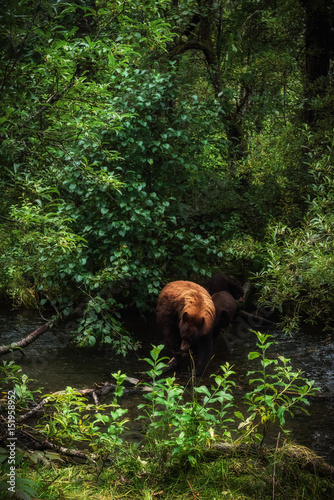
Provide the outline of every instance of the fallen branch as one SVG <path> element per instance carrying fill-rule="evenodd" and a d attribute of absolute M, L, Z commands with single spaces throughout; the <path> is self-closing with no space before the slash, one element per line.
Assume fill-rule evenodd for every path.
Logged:
<path fill-rule="evenodd" d="M 20 349 L 25 347 L 35 341 L 38 337 L 44 333 L 50 328 L 65 320 L 68 321 L 73 318 L 75 318 L 81 314 L 85 303 L 83 303 L 76 307 L 68 316 L 63 316 L 62 313 L 59 313 L 54 320 L 49 320 L 43 325 L 38 328 L 26 337 L 19 341 L 6 346 L 0 346 L 0 356 L 11 352 L 15 349 Z"/>
<path fill-rule="evenodd" d="M 42 409 L 46 403 L 51 399 L 49 398 L 44 398 L 42 401 L 26 413 L 22 415 L 17 417 L 17 421 L 20 422 L 22 422 L 35 415 L 38 411 Z"/>
<path fill-rule="evenodd" d="M 93 399 L 96 406 L 99 406 L 99 400 L 97 395 L 95 391 L 93 391 L 92 394 L 91 393 Z"/>
<path fill-rule="evenodd" d="M 47 440 L 46 440 L 42 443 L 41 444 L 42 448 L 50 449 L 55 451 L 62 455 L 69 456 L 67 457 L 79 458 L 85 460 L 90 460 L 94 461 L 96 457 L 96 455 L 89 455 L 78 450 L 74 449 L 69 449 L 62 446 L 56 445 L 52 443 Z"/>
<path fill-rule="evenodd" d="M 100 386 L 96 388 L 92 388 L 77 390 L 78 393 L 85 396 L 92 396 L 93 399 L 96 405 L 98 405 L 98 396 L 102 396 L 108 394 L 116 389 L 117 385 L 107 382 L 105 382 Z M 66 393 L 63 391 L 58 391 L 51 394 L 46 397 L 39 403 L 31 409 L 26 413 L 18 417 L 18 422 L 22 422 L 30 418 L 43 408 L 46 404 L 50 402 L 54 396 Z M 145 392 L 149 392 L 153 389 L 147 386 L 138 387 L 124 388 L 124 394 L 139 393 Z"/>
<path fill-rule="evenodd" d="M 289 462 L 293 462 L 295 466 L 305 470 L 309 473 L 323 477 L 330 481 L 334 482 L 334 467 L 325 462 L 311 450 L 302 446 L 291 445 L 284 445 L 281 447 L 276 446 L 274 449 L 270 447 L 261 447 L 257 445 L 249 443 L 244 443 L 237 445 L 230 443 L 221 442 L 215 443 L 205 452 L 206 456 L 215 459 L 221 455 L 234 457 L 242 455 L 250 456 L 250 454 L 255 457 L 261 455 L 262 459 L 267 456 L 269 460 L 272 460 L 272 454 L 283 453 L 279 460 L 285 463 Z M 30 446 L 39 450 L 50 449 L 62 455 L 70 457 L 93 461 L 97 458 L 95 454 L 90 454 L 74 449 L 69 449 L 52 443 L 47 440 L 41 442 L 29 434 L 22 431 L 30 441 Z M 195 499 L 195 494 L 189 482 L 188 483 Z"/>
<path fill-rule="evenodd" d="M 260 322 L 264 322 L 271 325 L 276 325 L 276 323 L 261 316 L 258 316 L 254 314 L 247 312 L 241 309 L 239 309 L 238 312 L 238 314 L 247 318 L 250 318 Z"/>
<path fill-rule="evenodd" d="M 15 342 L 9 345 L 0 347 L 0 355 L 3 355 L 8 353 L 18 348 L 23 348 L 30 344 L 34 341 L 41 335 L 47 331 L 53 323 L 50 319 L 45 324 L 38 328 L 26 337 L 23 339 L 17 342 Z"/>

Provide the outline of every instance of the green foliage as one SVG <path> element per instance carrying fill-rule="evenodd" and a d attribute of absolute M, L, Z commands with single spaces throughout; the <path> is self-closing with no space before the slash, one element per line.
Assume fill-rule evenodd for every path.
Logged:
<path fill-rule="evenodd" d="M 256 377 L 249 380 L 249 385 L 255 385 L 254 389 L 245 395 L 244 399 L 249 406 L 248 410 L 252 414 L 246 419 L 239 411 L 235 415 L 242 419 L 239 429 L 243 430 L 247 437 L 250 433 L 262 445 L 267 434 L 269 424 L 274 423 L 277 419 L 282 429 L 284 429 L 285 421 L 285 414 L 287 413 L 293 416 L 293 409 L 297 408 L 303 410 L 307 415 L 308 413 L 304 406 L 310 404 L 306 396 L 313 396 L 318 389 L 313 387 L 315 381 L 310 381 L 301 376 L 301 370 L 293 371 L 291 365 L 288 364 L 290 360 L 280 356 L 276 359 L 271 359 L 267 357 L 266 352 L 273 342 L 268 341 L 271 335 L 254 332 L 258 340 L 257 345 L 261 351 L 250 352 L 248 356 L 249 361 L 259 358 L 260 362 L 260 369 L 249 371 L 246 376 Z M 262 424 L 262 433 L 257 430 Z M 273 371 L 269 369 L 270 365 L 274 367 Z"/>
<path fill-rule="evenodd" d="M 256 285 L 259 291 L 259 302 L 273 309 L 278 309 L 282 314 L 282 325 L 287 331 L 296 330 L 300 327 L 301 320 L 311 323 L 321 323 L 327 327 L 331 326 L 332 318 L 333 286 L 334 281 L 333 270 L 333 241 L 332 236 L 334 219 L 332 214 L 333 202 L 332 168 L 333 158 L 332 149 L 333 139 L 332 135 L 324 136 L 320 145 L 317 136 L 307 126 L 303 132 L 306 152 L 305 162 L 308 166 L 311 177 L 308 192 L 305 192 L 304 200 L 307 210 L 300 225 L 296 227 L 280 222 L 269 224 L 263 250 L 263 269 L 256 277 Z"/>
<path fill-rule="evenodd" d="M 124 449 L 123 433 L 126 429 L 125 425 L 128 420 L 123 417 L 128 411 L 118 405 L 118 399 L 123 395 L 123 382 L 127 376 L 120 372 L 112 374 L 116 381 L 113 403 L 109 404 L 95 405 L 87 404 L 87 399 L 74 389 L 69 386 L 64 392 L 46 396 L 48 400 L 47 405 L 52 408 L 52 415 L 42 419 L 37 427 L 49 440 L 70 448 L 76 447 L 78 443 L 87 442 L 89 447 L 90 453 L 97 467 L 103 467 L 106 460 L 110 460 L 117 453 L 122 453 Z M 102 471 L 97 470 L 98 474 Z"/>
<path fill-rule="evenodd" d="M 181 58 L 182 65 L 186 66 L 186 80 L 205 89 L 205 93 L 214 94 L 220 109 L 220 118 L 223 122 L 232 144 L 236 144 L 236 151 L 232 152 L 233 156 L 238 156 L 238 150 L 243 147 L 244 132 L 259 130 L 269 121 L 283 124 L 299 107 L 298 97 L 301 91 L 300 70 L 298 63 L 298 51 L 302 49 L 302 23 L 303 15 L 301 5 L 290 1 L 273 5 L 259 6 L 251 2 L 243 1 L 236 7 L 233 3 L 222 3 L 209 1 L 204 4 L 200 2 L 181 2 L 171 8 L 169 15 L 177 29 L 179 37 L 174 40 L 173 55 Z"/>
<path fill-rule="evenodd" d="M 56 395 L 45 395 L 48 399 L 48 406 L 54 406 L 53 414 L 46 424 L 42 421 L 38 426 L 47 436 L 50 441 L 55 441 L 64 446 L 71 447 L 73 446 L 74 441 L 87 441 L 91 439 L 92 422 L 83 418 L 84 412 L 89 411 L 92 407 L 86 404 L 87 399 L 74 389 L 69 387 L 63 392 Z"/>
<path fill-rule="evenodd" d="M 165 72 L 142 70 L 147 50 L 164 50 L 172 35 L 169 26 L 161 16 L 160 3 L 152 5 L 109 3 L 99 5 L 97 10 L 72 3 L 59 3 L 51 9 L 47 2 L 40 2 L 33 13 L 20 0 L 8 10 L 3 21 L 12 27 L 6 35 L 0 61 L 4 76 L 1 89 L 4 117 L 0 125 L 1 144 L 0 155 L 4 170 L 0 185 L 6 196 L 0 200 L 1 212 L 9 215 L 1 218 L 0 269 L 0 292 L 19 305 L 51 307 L 67 315 L 78 301 L 88 297 L 85 315 L 78 328 L 78 343 L 91 345 L 98 341 L 106 342 L 124 354 L 133 344 L 122 328 L 118 311 L 131 292 L 132 299 L 142 311 L 151 306 L 168 275 L 206 274 L 210 242 L 214 245 L 214 237 L 200 234 L 196 227 L 189 231 L 179 217 L 180 211 L 192 204 L 187 193 L 192 187 L 198 167 L 195 157 L 200 160 L 210 125 L 209 111 L 202 133 L 204 106 L 199 104 L 196 96 L 177 103 L 175 63 Z M 123 293 L 114 299 L 112 289 L 121 287 Z M 184 197 L 182 207 L 176 196 Z"/>
<path fill-rule="evenodd" d="M 146 416 L 140 414 L 139 418 L 145 418 L 147 430 L 146 434 L 148 450 L 156 455 L 158 469 L 166 468 L 166 464 L 189 462 L 191 466 L 197 466 L 204 449 L 220 436 L 231 437 L 226 424 L 233 419 L 226 417 L 227 410 L 231 407 L 233 398 L 231 391 L 235 383 L 227 379 L 234 373 L 228 365 L 222 367 L 223 375 L 215 375 L 215 384 L 210 390 L 207 386 L 193 387 L 189 402 L 184 388 L 175 383 L 175 377 L 169 377 L 164 380 L 158 380 L 163 367 L 167 366 L 163 362 L 165 358 L 158 358 L 163 346 L 156 346 L 150 351 L 151 357 L 144 360 L 153 367 L 148 373 L 152 379 L 151 391 L 143 396 L 150 402 L 138 405 L 138 410 L 144 410 Z"/>
<path fill-rule="evenodd" d="M 99 410 L 96 414 L 93 423 L 94 427 L 95 437 L 92 441 L 91 446 L 97 457 L 107 459 L 110 455 L 110 453 L 116 454 L 122 451 L 124 447 L 124 441 L 123 434 L 126 429 L 125 425 L 128 419 L 123 418 L 126 414 L 128 410 L 120 407 L 118 403 L 119 398 L 123 395 L 124 390 L 123 383 L 127 376 L 119 371 L 116 373 L 111 374 L 117 383 L 114 392 L 114 397 L 110 414 L 106 415 L 104 410 L 109 406 L 99 406 Z M 101 432 L 101 425 L 104 429 L 106 426 L 106 432 Z"/>
<path fill-rule="evenodd" d="M 297 224 L 303 214 L 305 206 L 305 194 L 313 176 L 308 170 L 306 162 L 302 160 L 305 147 L 305 135 L 303 130 L 298 130 L 290 124 L 288 124 L 279 130 L 276 126 L 268 125 L 260 133 L 254 134 L 249 140 L 247 157 L 240 163 L 240 174 L 243 182 L 248 188 L 245 194 L 247 204 L 250 210 L 248 221 L 256 231 L 262 231 L 273 221 L 279 220 L 283 223 Z"/>
<path fill-rule="evenodd" d="M 0 182 L 5 197 L 0 200 L 2 212 L 9 215 L 1 218 L 0 269 L 0 291 L 17 304 L 36 307 L 49 306 L 67 315 L 78 301 L 88 297 L 87 309 L 78 330 L 78 341 L 83 344 L 105 341 L 124 354 L 130 343 L 120 324 L 118 311 L 129 295 L 141 311 L 150 308 L 163 284 L 172 275 L 192 276 L 208 274 L 208 261 L 215 252 L 215 237 L 204 222 L 188 223 L 196 193 L 208 169 L 204 159 L 210 143 L 219 141 L 211 125 L 218 113 L 194 95 L 189 99 L 178 96 L 176 67 L 174 62 L 166 68 L 142 69 L 147 63 L 147 50 L 166 50 L 166 44 L 173 36 L 168 25 L 160 15 L 163 2 L 153 5 L 107 3 L 96 10 L 70 3 L 58 3 L 52 10 L 47 2 L 40 2 L 32 15 L 24 2 L 17 2 L 6 14 L 4 22 L 12 26 L 1 54 L 4 78 L 1 89 L 4 114 L 0 130 L 1 139 L 0 156 L 5 173 Z M 112 289 L 121 287 L 122 294 L 114 299 Z M 24 93 L 16 92 L 22 86 Z"/>
<path fill-rule="evenodd" d="M 255 272 L 257 296 L 261 303 L 282 313 L 285 330 L 297 329 L 301 319 L 332 326 L 333 282 L 333 93 L 317 84 L 310 105 L 317 118 L 316 131 L 300 125 L 305 98 L 303 67 L 305 25 L 301 2 L 283 1 L 261 5 L 257 2 L 141 1 L 56 2 L 16 0 L 8 2 L 2 12 L 0 59 L 0 163 L 0 295 L 19 305 L 50 308 L 66 317 L 78 303 L 86 303 L 74 335 L 80 346 L 105 342 L 122 355 L 137 344 L 123 328 L 120 313 L 130 303 L 142 311 L 152 308 L 162 287 L 168 280 L 185 278 L 201 282 L 214 268 L 246 277 Z M 164 474 L 174 465 L 191 464 L 190 475 L 169 485 L 166 476 L 161 489 L 165 498 L 187 497 L 195 484 L 203 498 L 273 496 L 274 477 L 247 456 L 247 465 L 238 457 L 220 460 L 211 478 L 192 473 L 206 468 L 201 459 L 213 442 L 234 432 L 240 441 L 251 436 L 258 442 L 265 439 L 267 427 L 277 421 L 284 428 L 286 415 L 305 403 L 314 389 L 299 373 L 292 370 L 287 359 L 268 359 L 268 337 L 257 333 L 260 352 L 249 354 L 261 366 L 249 373 L 253 389 L 248 393 L 249 415 L 235 414 L 243 421 L 237 430 L 230 414 L 233 402 L 232 369 L 226 364 L 210 388 L 203 386 L 186 391 L 170 377 L 163 381 L 158 377 L 164 360 L 160 358 L 161 347 L 152 347 L 150 363 L 151 391 L 139 409 L 148 432 L 142 448 L 132 449 L 125 440 L 126 411 L 119 405 L 125 375 L 116 374 L 115 397 L 111 405 L 92 406 L 72 388 L 50 400 L 51 417 L 44 420 L 40 430 L 57 443 L 72 447 L 84 441 L 97 465 L 94 470 L 97 482 L 105 480 L 104 496 L 114 496 L 113 485 L 121 483 L 122 496 L 149 498 L 157 494 L 156 474 L 150 490 L 148 480 L 152 471 Z M 68 484 L 74 485 L 73 496 L 102 496 L 101 491 L 86 494 L 80 486 L 81 473 L 66 470 L 66 488 L 59 488 L 58 470 L 52 475 L 50 465 L 38 494 L 33 483 L 18 476 L 17 495 L 68 497 Z M 1 384 L 16 390 L 18 411 L 27 409 L 38 393 L 29 389 L 29 380 L 12 362 L 3 365 Z M 321 498 L 333 490 L 326 483 L 305 478 L 302 493 L 295 485 L 295 477 L 306 477 L 291 470 L 292 486 L 281 493 L 288 498 L 300 497 Z M 292 461 L 281 467 L 273 457 L 282 489 Z M 29 455 L 17 464 L 23 471 L 28 459 L 37 464 L 53 457 Z M 131 491 L 127 473 L 135 484 Z"/>
<path fill-rule="evenodd" d="M 42 389 L 36 389 L 32 390 L 29 386 L 34 380 L 29 378 L 26 374 L 22 373 L 22 369 L 12 361 L 3 361 L 0 367 L 0 387 L 4 390 L 10 390 L 15 392 L 15 412 L 19 412 L 28 408 L 31 403 L 34 403 L 41 390 Z"/>
<path fill-rule="evenodd" d="M 80 346 L 94 346 L 98 338 L 102 342 L 111 345 L 116 354 L 120 354 L 124 355 L 130 350 L 137 349 L 138 343 L 133 340 L 125 330 L 120 320 L 120 314 L 118 310 L 121 306 L 113 298 L 105 299 L 103 297 L 95 296 L 89 300 L 85 309 L 84 316 L 80 319 L 78 327 L 76 331 L 77 335 L 76 340 Z"/>
<path fill-rule="evenodd" d="M 15 453 L 15 465 L 10 465 L 8 458 L 8 449 L 0 447 L 0 462 L 1 466 L 0 483 L 0 495 L 2 494 L 1 498 L 17 498 L 25 500 L 30 500 L 37 495 L 38 487 L 38 483 L 30 479 L 29 479 L 18 476 L 16 471 L 14 475 L 10 475 L 10 472 L 14 470 L 19 469 L 23 462 L 24 452 L 21 450 Z M 14 485 L 9 484 L 12 478 L 15 478 Z"/>
<path fill-rule="evenodd" d="M 16 435 L 20 427 L 18 420 L 21 411 L 27 411 L 31 404 L 35 404 L 41 389 L 35 389 L 33 390 L 29 387 L 34 380 L 28 378 L 28 376 L 22 372 L 21 368 L 12 361 L 3 361 L 0 367 L 0 387 L 4 395 L 6 391 L 11 391 L 11 399 L 8 393 L 6 398 L 2 400 L 6 409 L 4 415 L 8 423 L 8 430 L 3 427 L 3 430 L 7 433 L 10 428 L 11 436 L 15 436 L 15 441 L 7 441 L 6 448 L 0 448 L 0 462 L 1 466 L 0 483 L 0 497 L 2 492 L 7 495 L 9 491 L 14 492 L 18 498 L 29 500 L 37 495 L 37 483 L 29 479 L 22 477 L 22 474 L 17 472 L 23 464 L 25 459 L 30 457 L 30 453 L 24 452 L 21 448 L 17 446 Z M 15 450 L 14 459 L 10 452 L 8 445 L 15 443 Z M 15 486 L 7 481 L 13 481 L 15 476 Z"/>
<path fill-rule="evenodd" d="M 71 219 L 61 216 L 58 212 L 59 204 L 51 202 L 44 205 L 25 202 L 21 206 L 13 205 L 9 214 L 12 225 L 8 240 L 4 242 L 0 259 L 2 266 L 1 286 L 6 288 L 8 295 L 19 304 L 38 306 L 38 298 L 42 296 L 52 300 L 53 287 L 60 287 L 60 282 L 62 278 L 61 269 L 75 266 L 74 260 L 80 258 L 82 248 L 85 244 L 84 239 L 70 230 Z M 51 199 L 51 194 L 44 191 L 43 198 Z"/>

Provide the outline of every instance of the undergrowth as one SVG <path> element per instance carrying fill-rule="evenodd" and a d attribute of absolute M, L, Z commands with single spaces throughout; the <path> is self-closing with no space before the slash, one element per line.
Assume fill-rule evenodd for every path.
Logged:
<path fill-rule="evenodd" d="M 20 422 L 15 431 L 32 434 L 41 441 L 45 439 L 68 450 L 83 449 L 87 459 L 69 459 L 66 452 L 35 451 L 17 447 L 16 460 L 16 498 L 65 499 L 85 498 L 106 499 L 118 498 L 145 499 L 196 499 L 291 498 L 330 499 L 334 492 L 333 480 L 318 477 L 315 470 L 311 472 L 306 469 L 307 464 L 315 464 L 316 459 L 309 451 L 310 457 L 301 449 L 292 449 L 285 436 L 285 417 L 287 413 L 293 416 L 295 408 L 307 412 L 308 396 L 316 394 L 313 382 L 305 379 L 300 371 L 293 371 L 287 358 L 269 359 L 266 353 L 271 343 L 270 336 L 256 332 L 258 350 L 248 354 L 255 367 L 248 373 L 250 390 L 243 396 L 248 410 L 243 413 L 235 407 L 233 393 L 235 386 L 232 367 L 227 364 L 221 367 L 221 374 L 212 376 L 211 387 L 195 384 L 186 388 L 178 384 L 175 377 L 160 378 L 166 359 L 160 357 L 162 346 L 153 346 L 149 357 L 144 360 L 151 366 L 146 375 L 151 380 L 145 383 L 144 399 L 138 406 L 137 424 L 141 426 L 142 441 L 133 444 L 127 440 L 128 413 L 126 409 L 121 406 L 126 376 L 120 372 L 112 374 L 116 382 L 112 403 L 100 405 L 88 404 L 86 399 L 75 389 L 69 388 L 60 393 L 48 395 L 47 410 L 33 430 Z M 19 396 L 16 401 L 16 419 L 31 406 L 35 393 L 27 389 L 29 380 L 20 376 L 17 366 L 6 362 L 2 370 L 4 387 L 13 387 Z M 4 472 L 0 480 L 0 493 L 8 494 L 7 478 L 9 465 L 8 450 L 1 448 L 0 455 Z M 275 449 L 266 446 L 268 427 L 278 423 L 280 428 Z"/>

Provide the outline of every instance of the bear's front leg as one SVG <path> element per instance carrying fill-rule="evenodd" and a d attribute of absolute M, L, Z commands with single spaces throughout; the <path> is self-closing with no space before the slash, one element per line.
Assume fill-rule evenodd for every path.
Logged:
<path fill-rule="evenodd" d="M 178 327 L 173 324 L 168 324 L 163 327 L 163 334 L 165 342 L 165 346 L 168 351 L 174 355 L 180 352 L 181 344 L 181 338 L 180 333 Z"/>
<path fill-rule="evenodd" d="M 213 344 L 211 331 L 210 333 L 199 337 L 197 343 L 197 354 L 196 375 L 198 376 L 202 375 L 208 363 L 209 362 Z"/>

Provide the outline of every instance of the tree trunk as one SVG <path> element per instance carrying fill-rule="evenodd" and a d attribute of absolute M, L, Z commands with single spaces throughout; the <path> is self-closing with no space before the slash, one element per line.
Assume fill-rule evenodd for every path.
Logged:
<path fill-rule="evenodd" d="M 312 100 L 324 96 L 328 90 L 329 80 L 330 58 L 331 50 L 333 53 L 333 46 L 331 31 L 331 0 L 301 0 L 305 11 L 305 95 L 306 99 L 305 104 L 305 120 L 311 125 L 315 125 L 318 118 L 312 104 Z"/>

